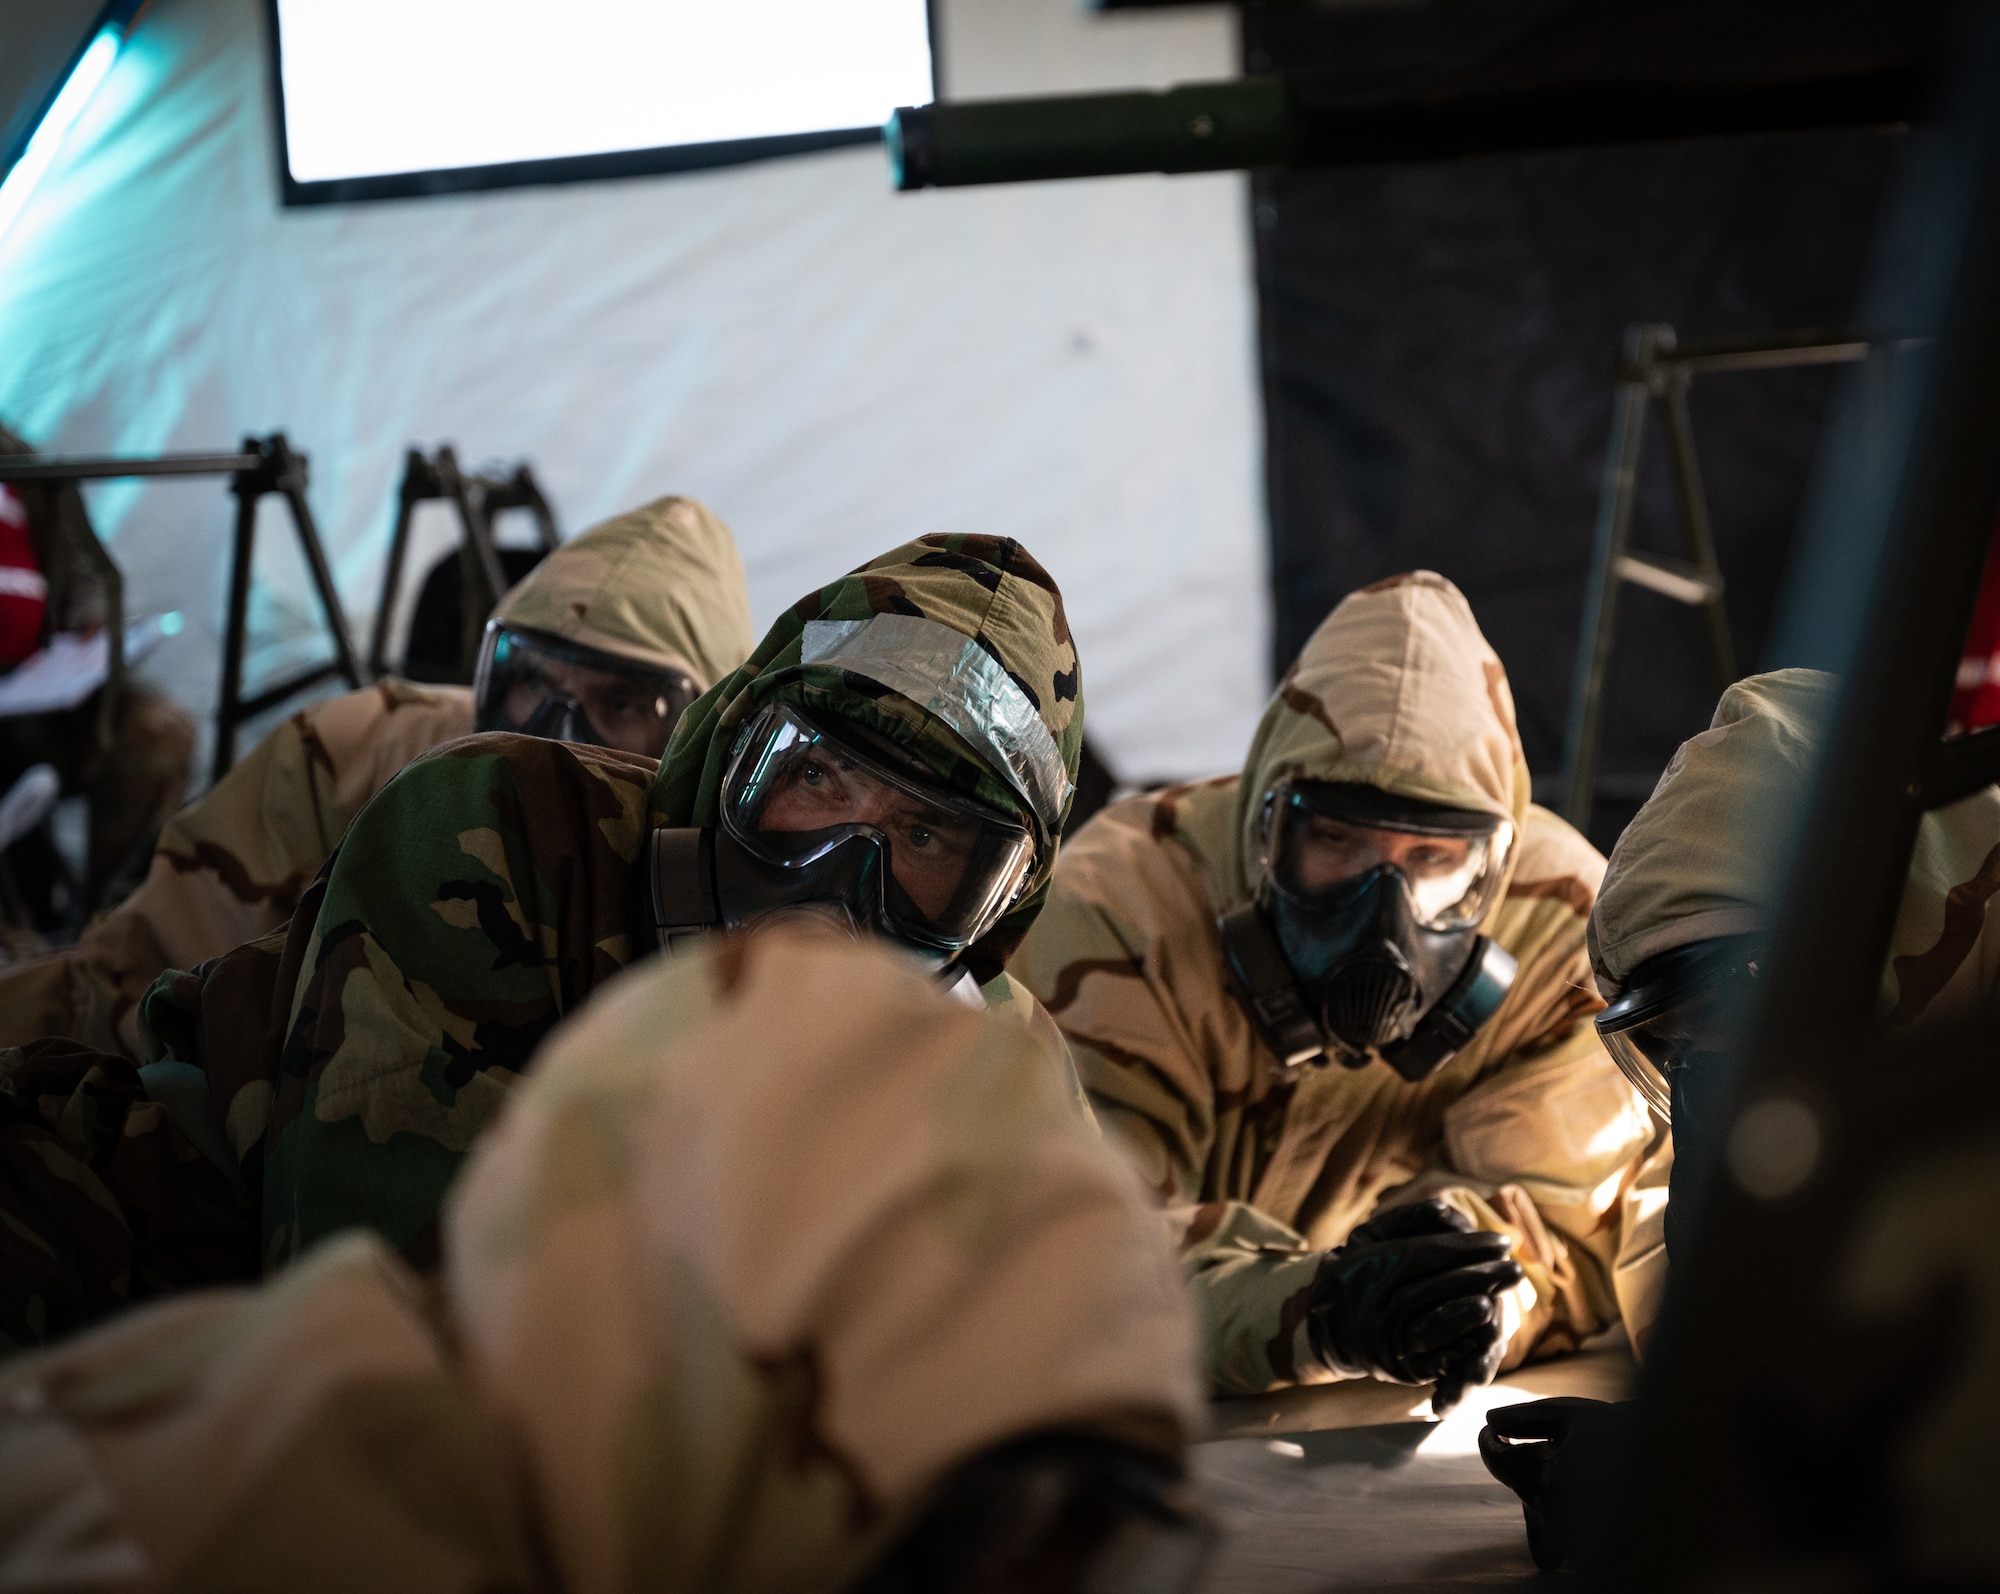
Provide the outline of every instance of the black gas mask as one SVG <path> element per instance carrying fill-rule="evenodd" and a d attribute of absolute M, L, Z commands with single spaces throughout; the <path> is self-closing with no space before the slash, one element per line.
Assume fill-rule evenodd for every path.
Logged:
<path fill-rule="evenodd" d="M 1460 1050 L 1499 1006 L 1515 975 L 1514 958 L 1477 930 L 1499 889 L 1512 845 L 1512 825 L 1492 815 L 1401 798 L 1373 786 L 1288 779 L 1268 794 L 1261 823 L 1265 885 L 1257 900 L 1223 915 L 1219 925 L 1226 955 L 1249 1014 L 1288 1069 L 1333 1058 L 1358 1069 L 1379 1057 L 1412 1082 L 1426 1078 Z"/>
<path fill-rule="evenodd" d="M 1034 871 L 1036 835 L 1025 822 L 951 790 L 900 749 L 850 723 L 773 704 L 745 723 L 731 751 L 720 794 L 721 823 L 713 828 L 656 829 L 652 841 L 653 916 L 664 946 L 682 936 L 717 928 L 741 928 L 787 916 L 819 917 L 854 933 L 877 933 L 912 948 L 945 971 L 1016 902 Z"/>
<path fill-rule="evenodd" d="M 698 694 L 697 683 L 683 671 L 638 661 L 495 619 L 487 624 L 474 681 L 476 730 L 505 731 L 567 742 L 614 747 L 659 758 L 676 721 Z"/>
<path fill-rule="evenodd" d="M 1729 1057 L 1762 974 L 1765 938 L 1755 933 L 1708 938 L 1666 950 L 1640 964 L 1626 981 L 1621 994 L 1596 1016 L 1595 1027 L 1608 1053 L 1658 1116 L 1689 1132 L 1705 1127 L 1707 1100 L 1698 1100 L 1695 1113 L 1685 1112 L 1690 1079 L 1727 1080 Z"/>

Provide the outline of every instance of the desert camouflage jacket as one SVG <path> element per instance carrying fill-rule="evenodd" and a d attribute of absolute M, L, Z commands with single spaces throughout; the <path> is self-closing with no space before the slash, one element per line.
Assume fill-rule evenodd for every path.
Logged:
<path fill-rule="evenodd" d="M 189 970 L 287 922 L 306 887 L 364 805 L 413 757 L 474 730 L 473 694 L 465 687 L 423 687 L 389 680 L 313 705 L 284 721 L 207 793 L 167 822 L 145 880 L 127 900 L 88 927 L 74 947 L 0 971 L 0 1046 L 56 1035 L 143 1062 L 137 1007 L 148 986 L 166 969 Z M 704 689 L 741 663 L 754 641 L 741 562 L 726 526 L 692 498 L 667 497 L 602 523 L 563 544 L 500 601 L 495 616 L 607 652 L 684 670 Z"/>
<path fill-rule="evenodd" d="M 937 623 L 998 659 L 1035 706 L 1074 781 L 1083 707 L 1076 659 L 1055 586 L 1024 549 L 1004 538 L 921 538 L 809 596 L 779 619 L 750 660 L 690 708 L 659 767 L 629 755 L 507 736 L 477 736 L 410 765 L 356 820 L 330 870 L 302 961 L 267 1124 L 253 1084 L 228 1107 L 232 1139 L 264 1142 L 262 1218 L 266 1266 L 278 1266 L 318 1238 L 350 1225 L 369 1225 L 420 1265 L 435 1261 L 442 1194 L 471 1146 L 492 1123 L 542 1037 L 608 977 L 649 950 L 643 889 L 645 836 L 654 826 L 714 823 L 723 762 L 735 727 L 763 703 L 783 698 L 856 717 L 909 748 L 946 778 L 1010 807 L 1020 801 L 934 712 L 839 667 L 801 662 L 807 622 L 911 614 Z M 1022 902 L 971 953 L 988 1001 L 1039 1027 L 1058 1056 L 1062 1043 L 1030 997 L 1016 992 L 1000 965 L 1038 909 L 1054 864 L 1053 832 Z"/>
<path fill-rule="evenodd" d="M 1665 1272 L 1659 1232 L 1671 1146 L 1598 1043 L 1590 1022 L 1598 1008 L 1583 938 L 1603 859 L 1560 819 L 1532 806 L 1505 675 L 1455 587 L 1422 573 L 1350 596 L 1313 636 L 1263 718 L 1244 774 L 1129 800 L 1100 814 L 1066 847 L 1049 906 L 1011 965 L 1064 1031 L 1099 1119 L 1132 1147 L 1184 1237 L 1186 1261 L 1206 1318 L 1209 1374 L 1219 1392 L 1242 1393 L 1323 1377 L 1305 1347 L 1305 1305 L 1320 1253 L 1383 1205 L 1441 1195 L 1482 1227 L 1511 1233 L 1528 1278 L 1507 1300 L 1510 1360 L 1570 1347 L 1620 1317 L 1644 1334 Z M 1357 1070 L 1326 1065 L 1288 1079 L 1244 1012 L 1226 972 L 1216 917 L 1254 895 L 1261 877 L 1262 796 L 1285 773 L 1371 783 L 1413 797 L 1491 812 L 1517 829 L 1510 881 L 1481 928 L 1520 962 L 1509 996 L 1468 1047 L 1428 1080 L 1412 1086 L 1379 1060 Z"/>
<path fill-rule="evenodd" d="M 447 1201 L 448 1267 L 427 1283 L 365 1233 L 336 1239 L 262 1287 L 191 1292 L 0 1368 L 0 1585 L 13 1590 L 362 1589 L 403 1594 L 697 1590 L 749 1594 L 851 1587 L 923 1509 L 941 1478 L 994 1446 L 1032 1434 L 1084 1434 L 1173 1463 L 1201 1418 L 1190 1319 L 1169 1252 L 1137 1181 L 1055 1090 L 1046 1053 L 1016 1026 L 964 1007 L 883 948 L 776 932 L 721 940 L 632 972 L 552 1036 Z"/>

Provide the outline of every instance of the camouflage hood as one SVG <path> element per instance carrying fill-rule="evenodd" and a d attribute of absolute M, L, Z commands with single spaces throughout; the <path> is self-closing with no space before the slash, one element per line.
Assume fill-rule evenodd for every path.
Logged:
<path fill-rule="evenodd" d="M 1822 671 L 1793 669 L 1745 679 L 1723 692 L 1710 727 L 1678 748 L 1650 798 L 1622 833 L 1613 851 L 1589 926 L 1589 949 L 1600 988 L 1613 997 L 1634 968 L 1664 950 L 1705 939 L 1762 930 L 1776 883 L 1771 874 L 1775 857 L 1782 857 L 1809 790 L 1823 725 L 1832 708 L 1838 679 Z"/>
<path fill-rule="evenodd" d="M 742 563 L 731 534 L 721 520 L 695 499 L 669 496 L 601 523 L 563 544 L 501 599 L 494 616 L 509 623 L 650 665 L 684 671 L 705 691 L 745 660 L 755 642 Z"/>
<path fill-rule="evenodd" d="M 654 823 L 707 826 L 718 822 L 721 780 L 737 727 L 768 703 L 785 702 L 854 720 L 906 748 L 955 789 L 1030 820 L 1040 843 L 1035 871 L 1020 903 L 969 951 L 966 962 L 983 981 L 997 971 L 1040 909 L 1073 795 L 1084 724 L 1080 673 L 1059 590 L 1043 568 L 1014 540 L 980 535 L 919 537 L 804 598 L 782 615 L 747 661 L 687 710 L 669 744 L 652 797 Z"/>
<path fill-rule="evenodd" d="M 1518 836 L 1530 803 L 1530 784 L 1505 671 L 1456 586 L 1437 574 L 1422 571 L 1393 577 L 1347 596 L 1315 631 L 1264 712 L 1240 781 L 1230 855 L 1225 865 L 1226 907 L 1251 898 L 1262 884 L 1259 841 L 1264 797 L 1285 776 L 1372 785 L 1404 797 L 1487 813 L 1512 822 Z"/>
<path fill-rule="evenodd" d="M 1723 692 L 1710 727 L 1679 748 L 1649 799 L 1615 845 L 1589 926 L 1589 950 L 1599 989 L 1613 999 L 1637 966 L 1661 952 L 1707 938 L 1765 930 L 1780 884 L 1774 871 L 1787 856 L 1814 782 L 1823 733 L 1836 708 L 1839 679 L 1823 671 L 1790 669 L 1744 679 Z M 1957 1016 L 1986 1003 L 2000 969 L 2000 935 L 1986 931 L 1987 907 L 2000 887 L 2000 789 L 1990 787 L 1958 803 L 1927 813 L 1920 823 L 1880 994 L 1880 1012 L 1894 1023 Z"/>

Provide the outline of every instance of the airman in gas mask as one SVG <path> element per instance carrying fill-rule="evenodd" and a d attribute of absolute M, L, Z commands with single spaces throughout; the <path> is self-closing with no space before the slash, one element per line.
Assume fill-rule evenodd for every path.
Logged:
<path fill-rule="evenodd" d="M 1067 844 L 1048 907 L 1011 966 L 1063 1029 L 1099 1119 L 1129 1142 L 1185 1232 L 1184 1260 L 1204 1305 L 1211 1383 L 1224 1393 L 1359 1376 L 1434 1386 L 1439 1409 L 1504 1366 L 1571 1347 L 1622 1317 L 1642 1333 L 1652 1259 L 1636 1248 L 1627 1195 L 1665 1148 L 1664 1137 L 1598 1042 L 1583 931 L 1604 861 L 1560 819 L 1533 805 L 1505 673 L 1459 592 L 1439 576 L 1416 572 L 1350 595 L 1312 637 L 1263 716 L 1243 774 L 1132 799 L 1105 811 Z"/>
<path fill-rule="evenodd" d="M 692 498 L 666 497 L 596 525 L 554 550 L 503 598 L 490 619 L 476 686 L 423 685 L 392 679 L 312 705 L 283 721 L 205 794 L 168 821 L 144 882 L 124 902 L 87 928 L 77 946 L 0 971 L 0 1046 L 56 1035 L 142 1061 L 136 1005 L 165 968 L 189 969 L 282 926 L 358 811 L 408 762 L 432 748 L 480 730 L 505 729 L 658 757 L 678 716 L 695 697 L 738 665 L 755 643 L 743 570 L 732 536 L 719 517 Z"/>
<path fill-rule="evenodd" d="M 1780 868 L 1803 819 L 1840 683 L 1826 671 L 1787 669 L 1741 680 L 1723 692 L 1709 728 L 1683 744 L 1615 847 L 1590 921 L 1589 944 L 1596 985 L 1610 1004 L 1593 1021 L 1609 1052 L 1675 1137 L 1669 1199 L 1649 1222 L 1662 1258 L 1681 1246 L 1683 1195 L 1722 1149 L 1739 1045 L 1763 975 Z M 1921 818 L 1875 1009 L 1882 1024 L 1920 1032 L 1965 1021 L 1990 1008 L 2000 984 L 2000 932 L 1993 905 L 2000 896 L 2000 787 L 1989 787 Z M 1629 1407 L 1567 1397 L 1493 1411 L 1479 1443 L 1490 1470 L 1522 1496 L 1532 1552 L 1548 1571 L 1572 1566 L 1607 1505 L 1603 1490 L 1628 1432 Z"/>
<path fill-rule="evenodd" d="M 663 946 L 676 954 L 716 933 L 802 919 L 895 946 L 966 1004 L 995 1007 L 1031 1028 L 1080 1108 L 1060 1035 L 1003 966 L 1044 899 L 1073 790 L 1082 733 L 1081 678 L 1058 590 L 1036 561 L 1010 538 L 956 536 L 918 539 L 811 593 L 787 610 L 747 660 L 686 711 L 660 764 L 614 747 L 491 734 L 461 740 L 411 765 L 357 818 L 330 870 L 303 902 L 285 955 L 291 1019 L 276 1096 L 250 1076 L 240 1112 L 262 1157 L 265 1257 L 281 1260 L 340 1226 L 368 1225 L 422 1264 L 433 1254 L 442 1192 L 474 1141 L 495 1118 L 543 1034 L 622 968 Z M 532 629 L 562 639 L 556 618 Z"/>

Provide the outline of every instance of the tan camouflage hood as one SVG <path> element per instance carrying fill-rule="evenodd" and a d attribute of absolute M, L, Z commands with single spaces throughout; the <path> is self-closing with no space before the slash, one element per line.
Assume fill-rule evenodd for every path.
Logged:
<path fill-rule="evenodd" d="M 504 596 L 493 613 L 508 623 L 655 666 L 685 671 L 705 691 L 738 666 L 755 645 L 744 571 L 734 540 L 724 523 L 697 500 L 672 495 L 603 522 L 563 544 Z"/>
<path fill-rule="evenodd" d="M 1260 886 L 1259 841 L 1264 796 L 1287 775 L 1372 785 L 1402 796 L 1491 814 L 1513 822 L 1518 836 L 1530 803 L 1530 784 L 1505 671 L 1457 588 L 1436 573 L 1420 571 L 1387 579 L 1347 596 L 1315 631 L 1263 714 L 1239 784 L 1225 908 L 1252 896 Z"/>
<path fill-rule="evenodd" d="M 332 1237 L 263 1289 L 192 1291 L 0 1368 L 0 1586 L 13 1590 L 365 1589 L 390 1594 L 719 1590 L 772 1594 L 846 1588 L 909 1523 L 942 1475 L 1000 1441 L 1050 1430 L 1121 1441 L 1172 1464 L 1204 1415 L 1194 1379 L 1194 1326 L 1165 1234 L 1134 1174 L 1065 1099 L 1055 1055 L 1019 1023 L 957 1004 L 888 949 L 796 934 L 724 941 L 634 970 L 554 1034 L 452 1191 L 443 1288 L 429 1290 L 364 1227 Z"/>
<path fill-rule="evenodd" d="M 1165 1235 L 1135 1175 L 1066 1102 L 1055 1058 L 1018 1024 L 953 1002 L 905 960 L 877 945 L 782 932 L 710 943 L 692 957 L 650 961 L 606 990 L 551 1042 L 454 1193 L 447 1215 L 447 1287 L 478 1382 L 524 1442 L 561 1587 L 577 1591 L 638 1587 L 841 1588 L 906 1520 L 944 1470 L 1000 1441 L 1038 1430 L 1078 1429 L 1139 1438 L 1170 1456 L 1201 1422 L 1192 1318 Z M 625 1580 L 651 1561 L 655 1577 Z"/>
<path fill-rule="evenodd" d="M 1774 854 L 1782 857 L 1810 786 L 1822 727 L 1832 708 L 1838 680 L 1825 672 L 1797 669 L 1748 678 L 1724 691 L 1709 728 L 1679 747 L 1649 799 L 1623 832 L 1613 850 L 1587 933 L 1591 959 L 1600 987 L 1611 998 L 1634 968 L 1661 951 L 1707 938 L 1763 929 L 1772 892 Z"/>
<path fill-rule="evenodd" d="M 1787 855 L 1811 791 L 1823 733 L 1836 707 L 1838 679 L 1822 671 L 1792 669 L 1746 678 L 1723 692 L 1710 727 L 1682 745 L 1613 850 L 1587 933 L 1593 969 L 1606 998 L 1615 997 L 1635 967 L 1667 949 L 1714 937 L 1766 929 L 1778 884 L 1773 872 Z M 1880 1011 L 1894 1023 L 1962 1013 L 1985 1003 L 2000 974 L 2000 937 L 1986 931 L 1987 911 L 2000 884 L 2000 789 L 1991 788 L 1922 818 L 1885 972 Z"/>

